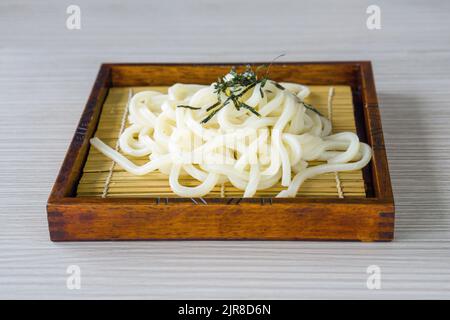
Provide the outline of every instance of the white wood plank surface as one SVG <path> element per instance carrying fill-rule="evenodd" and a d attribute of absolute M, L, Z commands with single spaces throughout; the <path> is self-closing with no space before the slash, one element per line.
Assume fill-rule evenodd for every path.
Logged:
<path fill-rule="evenodd" d="M 0 8 L 0 298 L 366 298 L 450 298 L 450 2 L 444 0 L 422 1 L 236 1 L 118 1 L 23 1 L 1 0 Z M 266 61 L 286 52 L 285 61 L 306 61 L 367 59 L 373 62 L 397 210 L 395 241 L 390 243 L 287 242 L 129 242 L 53 243 L 49 241 L 45 208 L 46 201 L 101 62 L 201 62 Z M 67 7 L 71 2 L 81 7 L 81 30 L 68 30 L 65 25 Z M 382 30 L 366 29 L 366 8 L 370 3 L 381 7 Z M 82 275 L 81 290 L 67 290 L 66 285 L 66 268 L 70 265 L 80 265 Z M 380 290 L 368 290 L 366 269 L 370 264 L 381 267 L 382 286 Z"/>

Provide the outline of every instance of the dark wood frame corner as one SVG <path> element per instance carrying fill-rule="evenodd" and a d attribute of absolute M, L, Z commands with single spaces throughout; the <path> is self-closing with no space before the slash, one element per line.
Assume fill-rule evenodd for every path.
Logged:
<path fill-rule="evenodd" d="M 51 241 L 114 240 L 212 239 L 219 240 L 243 239 L 250 240 L 330 240 L 391 241 L 394 234 L 394 202 L 371 63 L 367 61 L 352 61 L 348 62 L 336 62 L 274 63 L 271 68 L 271 74 L 273 79 L 315 85 L 350 85 L 352 89 L 359 137 L 373 148 L 373 158 L 371 163 L 364 171 L 367 199 L 330 199 L 308 198 L 283 199 L 279 198 L 265 199 L 208 198 L 208 204 L 194 203 L 190 199 L 132 198 L 114 199 L 110 198 L 76 197 L 76 190 L 89 149 L 89 139 L 94 135 L 104 101 L 110 87 L 168 85 L 178 82 L 193 83 L 210 83 L 229 70 L 231 64 L 182 64 L 110 63 L 102 65 L 47 203 L 48 219 Z M 245 64 L 232 64 L 241 67 Z"/>

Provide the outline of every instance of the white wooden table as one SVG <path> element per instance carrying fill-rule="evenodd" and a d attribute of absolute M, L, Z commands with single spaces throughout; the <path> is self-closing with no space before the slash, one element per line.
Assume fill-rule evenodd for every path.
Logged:
<path fill-rule="evenodd" d="M 66 23 L 68 2 L 54 1 L 43 2 L 2 0 L 0 6 L 0 298 L 368 298 L 450 298 L 450 2 L 446 1 L 300 1 L 216 1 L 97 1 L 73 0 L 81 9 L 81 30 L 67 30 Z M 396 239 L 393 243 L 282 242 L 135 242 L 53 243 L 49 241 L 45 205 L 48 196 L 101 62 L 203 62 L 266 61 L 286 52 L 285 61 L 344 60 L 372 60 L 376 79 L 397 210 Z M 69 290 L 66 286 L 66 267 L 77 264 L 81 269 L 81 290 Z M 368 30 L 366 9 L 371 3 L 381 7 L 381 30 Z M 368 290 L 366 269 L 370 264 L 381 267 L 381 290 Z"/>

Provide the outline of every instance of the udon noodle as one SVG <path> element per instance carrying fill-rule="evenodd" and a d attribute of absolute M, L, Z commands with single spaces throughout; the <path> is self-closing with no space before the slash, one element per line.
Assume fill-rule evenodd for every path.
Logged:
<path fill-rule="evenodd" d="M 235 187 L 243 191 L 243 197 L 253 197 L 257 191 L 269 188 L 280 182 L 284 189 L 276 197 L 295 197 L 304 180 L 325 173 L 362 169 L 371 160 L 371 149 L 367 144 L 360 142 L 356 134 L 349 132 L 332 134 L 330 121 L 303 102 L 310 92 L 307 86 L 291 83 L 279 83 L 269 80 L 263 84 L 259 83 L 242 95 L 239 99 L 258 113 L 246 108 L 240 108 L 232 101 L 225 105 L 207 122 L 202 122 L 210 113 L 209 107 L 228 98 L 225 92 L 217 93 L 214 83 L 210 85 L 183 84 L 178 83 L 170 87 L 167 94 L 154 91 L 142 91 L 132 97 L 128 105 L 130 126 L 124 130 L 119 139 L 120 153 L 96 138 L 91 139 L 92 145 L 131 174 L 144 175 L 156 170 L 168 175 L 171 190 L 180 197 L 201 197 L 208 194 L 216 186 L 229 182 Z M 180 182 L 182 176 L 190 176 L 199 181 L 196 187 L 183 186 Z M 147 164 L 138 166 L 127 158 L 149 157 Z M 324 161 L 322 165 L 310 166 L 310 161 Z M 231 79 L 234 75 L 230 73 L 223 79 Z"/>

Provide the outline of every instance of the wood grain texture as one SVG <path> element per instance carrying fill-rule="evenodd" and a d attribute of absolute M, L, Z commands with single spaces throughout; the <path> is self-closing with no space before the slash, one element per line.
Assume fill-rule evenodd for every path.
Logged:
<path fill-rule="evenodd" d="M 248 203 L 243 200 L 238 204 L 217 204 L 199 205 L 180 203 L 155 204 L 150 202 L 138 204 L 129 202 L 125 204 L 121 198 L 112 203 L 106 199 L 97 199 L 104 201 L 57 204 L 52 204 L 48 211 L 49 227 L 52 241 L 123 240 L 288 240 L 391 241 L 393 237 L 394 223 L 393 205 L 389 203 L 374 203 L 370 205 L 358 203 L 325 203 L 321 202 L 313 203 L 278 203 L 272 204 Z"/>
<path fill-rule="evenodd" d="M 250 1 L 243 3 L 231 1 L 228 6 L 206 1 L 125 2 L 120 1 L 96 2 L 82 0 L 76 2 L 82 9 L 82 30 L 70 31 L 65 28 L 65 5 L 60 2 L 4 1 L 0 2 L 0 107 L 2 111 L 0 140 L 0 298 L 367 298 L 450 298 L 450 139 L 450 92 L 450 30 L 448 1 L 376 1 L 382 11 L 382 30 L 370 31 L 365 27 L 366 9 L 373 1 L 350 0 L 343 2 Z M 48 238 L 45 203 L 89 93 L 99 65 L 103 61 L 199 62 L 204 61 L 267 61 L 285 51 L 290 60 L 373 60 L 384 135 L 396 202 L 396 241 L 389 243 L 277 242 L 183 242 L 51 243 Z M 74 263 L 82 269 L 82 290 L 66 289 L 66 267 Z M 382 273 L 382 290 L 368 290 L 366 268 L 374 264 L 380 266 Z M 225 41 L 216 42 L 218 35 Z"/>

